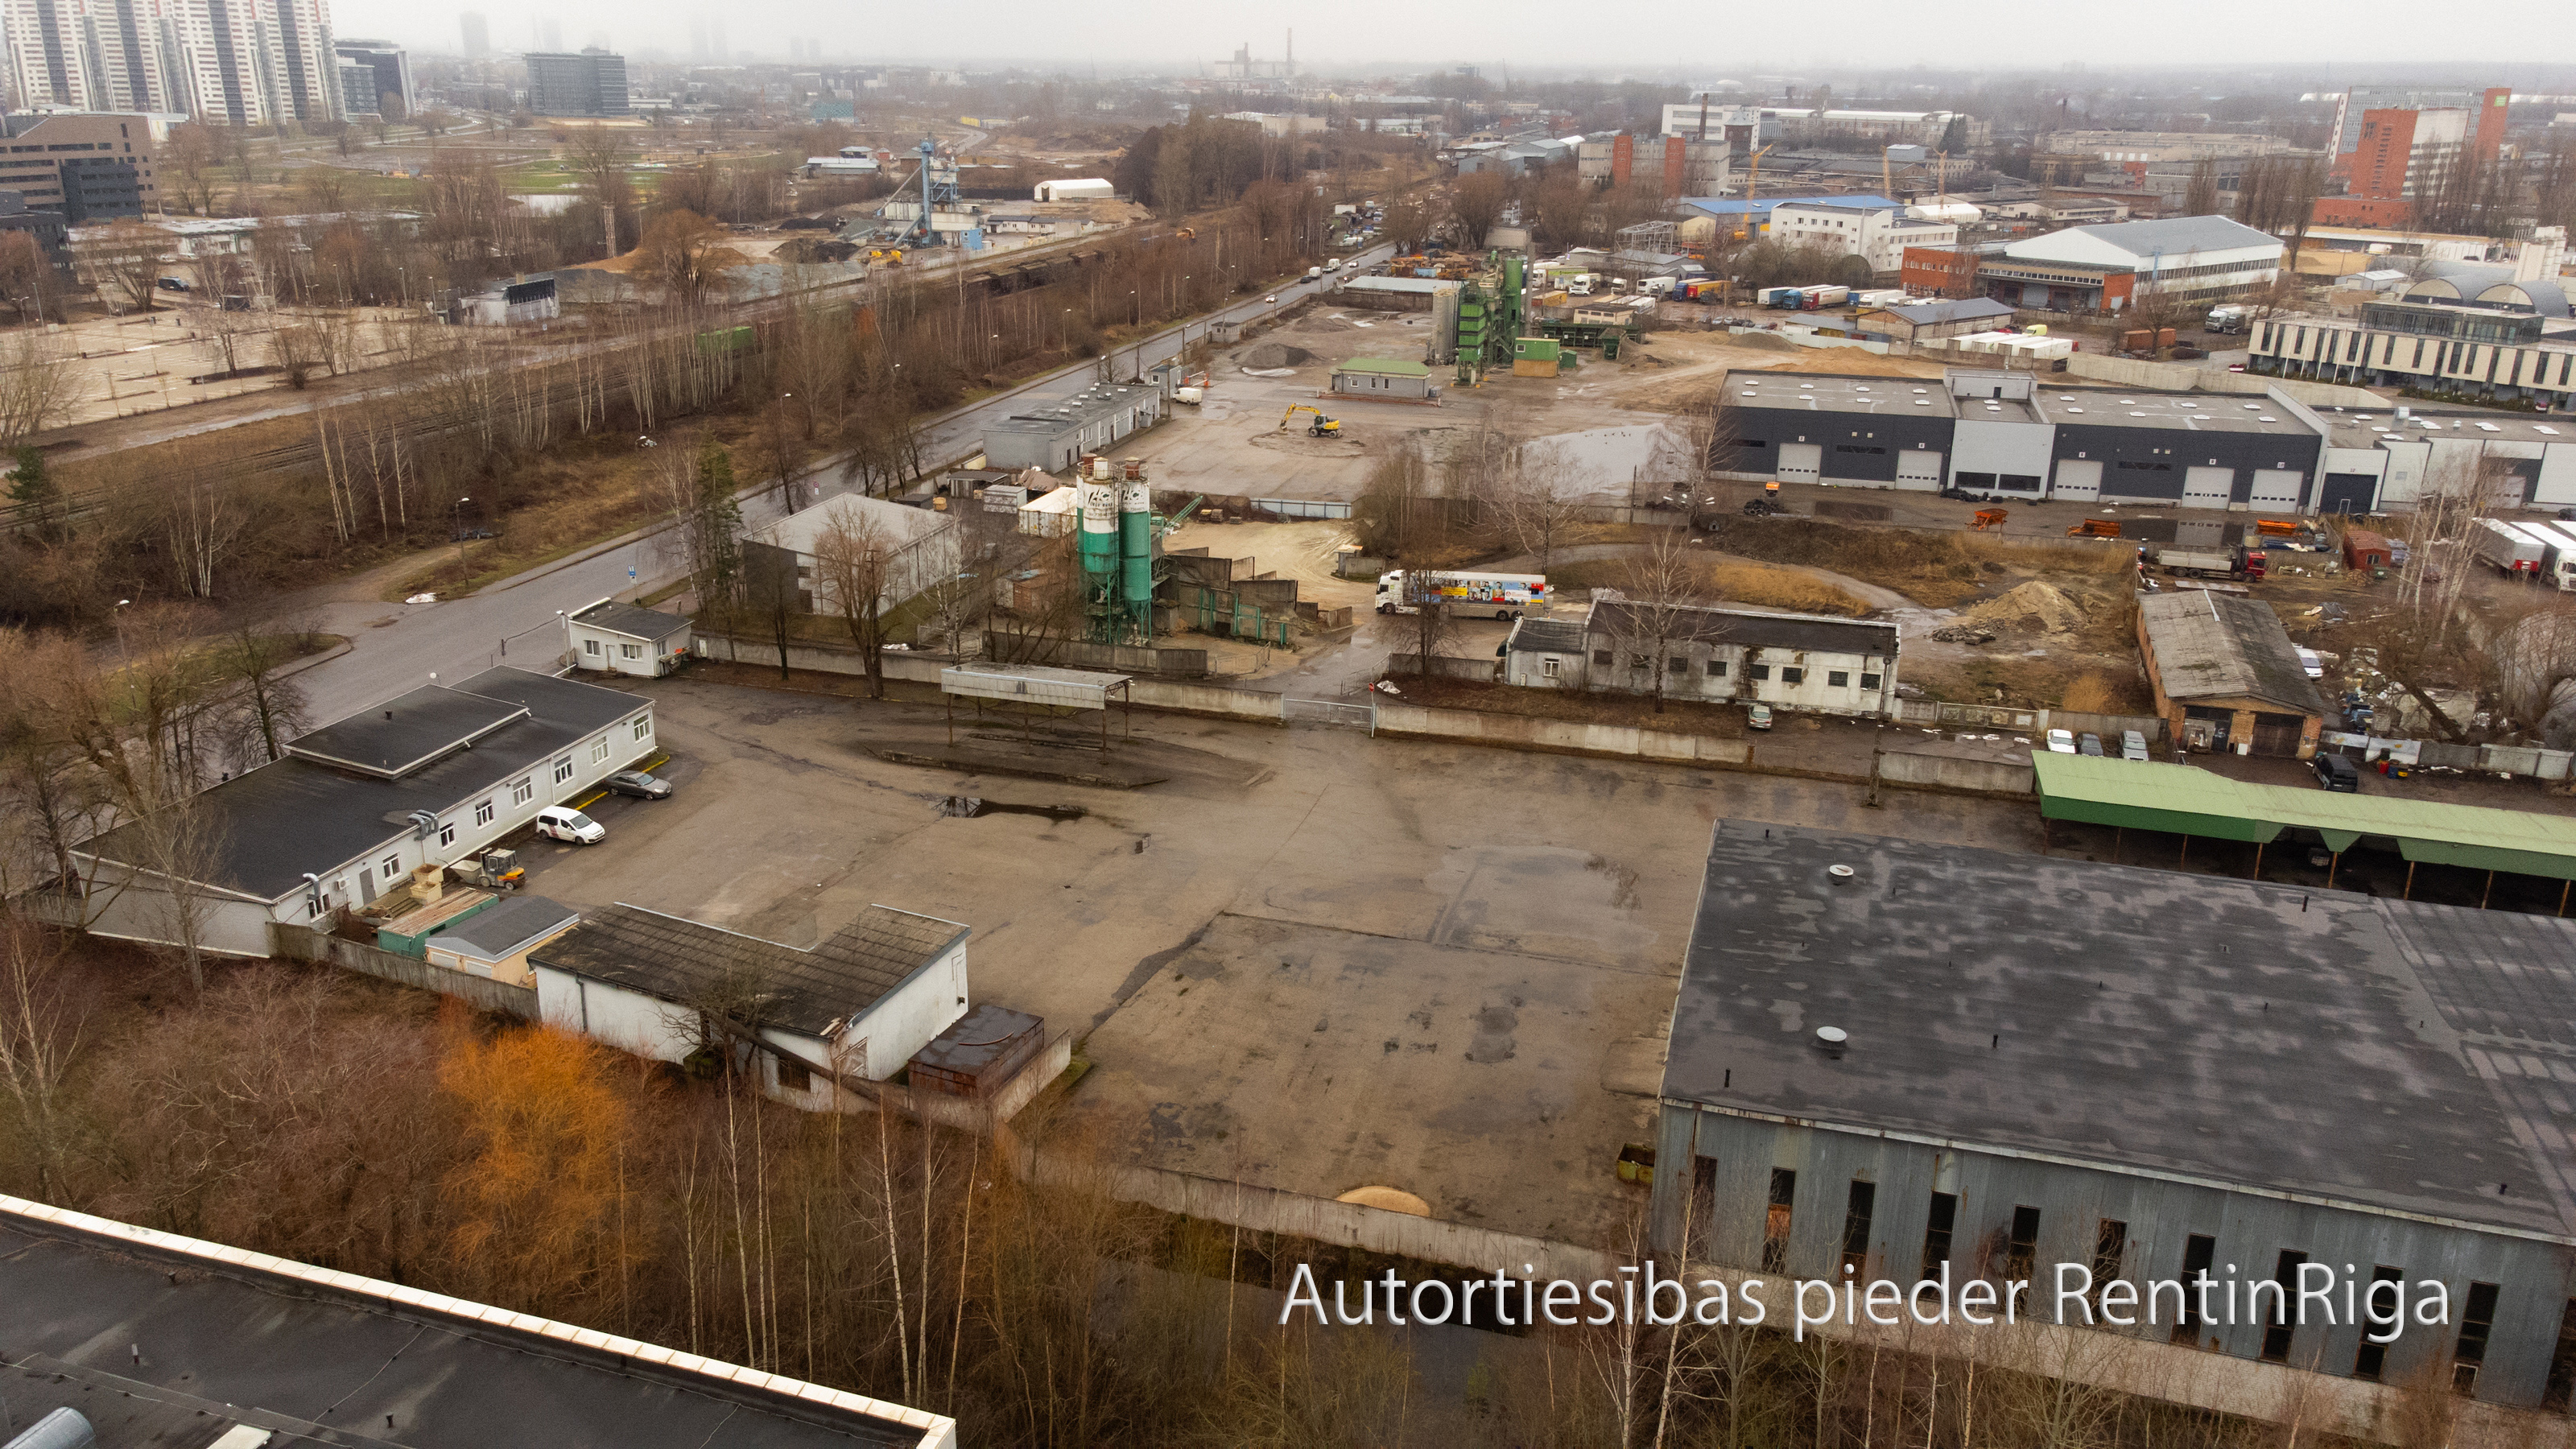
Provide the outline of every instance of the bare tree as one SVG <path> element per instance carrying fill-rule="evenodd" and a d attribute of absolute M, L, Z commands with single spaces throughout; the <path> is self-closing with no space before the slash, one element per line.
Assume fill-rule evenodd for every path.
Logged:
<path fill-rule="evenodd" d="M 283 628 L 275 620 L 247 619 L 230 628 L 211 653 L 222 684 L 234 689 L 228 704 L 238 742 L 234 758 L 245 764 L 271 762 L 281 757 L 283 742 L 302 732 L 309 722 L 307 697 L 300 681 L 282 670 L 302 655 L 301 642 L 312 630 Z"/>
<path fill-rule="evenodd" d="M 1614 642 L 1613 681 L 1623 669 L 1632 682 L 1645 684 L 1653 696 L 1655 712 L 1662 713 L 1677 646 L 1689 641 L 1708 641 L 1720 636 L 1722 620 L 1706 611 L 1708 597 L 1695 556 L 1689 551 L 1685 530 L 1667 528 L 1625 562 L 1618 599 L 1603 614 Z"/>
<path fill-rule="evenodd" d="M 627 167 L 631 158 L 624 135 L 596 123 L 576 130 L 565 145 L 564 159 L 567 170 L 580 179 L 602 211 L 606 256 L 618 255 L 616 213 L 628 201 Z"/>
<path fill-rule="evenodd" d="M 41 329 L 18 332 L 0 340 L 0 447 L 13 447 L 49 426 L 68 401 L 71 378 L 63 359 L 61 345 Z"/>
<path fill-rule="evenodd" d="M 34 1162 L 36 1195 L 40 1200 L 59 1201 L 73 1133 L 65 1088 L 72 1069 L 81 1056 L 96 995 L 95 980 L 66 959 L 63 934 L 0 906 L 0 1085 L 15 1103 L 18 1125 Z"/>
<path fill-rule="evenodd" d="M 881 521 L 851 509 L 834 512 L 815 542 L 813 580 L 817 601 L 839 618 L 861 657 L 871 699 L 884 698 L 883 648 L 886 643 L 886 605 L 899 547 Z"/>

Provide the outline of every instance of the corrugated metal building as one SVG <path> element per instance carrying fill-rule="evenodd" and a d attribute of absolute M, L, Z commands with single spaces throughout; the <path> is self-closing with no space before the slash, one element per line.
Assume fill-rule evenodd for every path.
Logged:
<path fill-rule="evenodd" d="M 1717 826 L 1673 1025 L 1662 1088 L 1650 1235 L 1659 1256 L 1768 1276 L 1776 1313 L 1787 1279 L 2030 1282 L 2021 1318 L 2081 1324 L 2093 1297 L 2060 1304 L 2062 1282 L 2123 1280 L 2144 1290 L 2117 1334 L 2131 1381 L 2188 1386 L 2199 1351 L 2363 1381 L 2334 1396 L 2350 1412 L 2394 1408 L 2387 1386 L 2429 1370 L 2490 1405 L 2564 1407 L 2576 1366 L 2576 1065 L 2576 923 L 2169 872 L 1727 821 Z M 2410 1316 L 2392 1343 L 2369 1344 L 2341 1284 L 2400 1280 Z M 2256 1284 L 2312 1287 L 2326 1275 L 2331 1302 L 2248 1303 Z M 2207 1308 L 2157 1283 L 2193 1284 L 2213 1280 Z"/>

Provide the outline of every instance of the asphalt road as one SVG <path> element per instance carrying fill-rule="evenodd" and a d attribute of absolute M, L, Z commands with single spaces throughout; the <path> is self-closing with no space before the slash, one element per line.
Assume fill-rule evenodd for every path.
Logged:
<path fill-rule="evenodd" d="M 292 603 L 289 610 L 314 614 L 323 629 L 349 637 L 351 651 L 303 672 L 311 715 L 317 722 L 335 719 L 436 679 L 447 684 L 503 662 L 551 670 L 564 645 L 558 616 L 608 597 L 632 598 L 677 580 L 685 570 L 660 547 L 657 527 L 487 587 L 474 595 L 425 605 L 388 605 L 372 598 L 382 574 L 316 591 Z M 1086 361 L 947 414 L 925 430 L 923 455 L 946 462 L 975 452 L 986 425 L 1024 407 L 1032 396 L 1054 396 L 1081 386 L 1094 366 Z M 1286 308 L 1326 289 L 1334 279 L 1290 282 L 1257 297 L 1123 346 L 1113 356 L 1119 376 L 1130 377 L 1181 352 L 1185 339 L 1201 338 L 1214 320 L 1251 321 Z M 825 460 L 794 485 L 799 507 L 844 492 L 836 458 Z M 746 492 L 741 505 L 746 528 L 772 521 L 782 513 L 775 487 L 767 481 Z M 1346 262 L 1365 269 L 1393 254 L 1382 245 Z"/>

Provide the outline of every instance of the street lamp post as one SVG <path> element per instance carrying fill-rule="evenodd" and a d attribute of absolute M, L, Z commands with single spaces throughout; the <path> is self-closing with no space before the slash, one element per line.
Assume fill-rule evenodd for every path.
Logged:
<path fill-rule="evenodd" d="M 459 555 L 460 586 L 465 577 L 465 562 L 466 556 L 464 531 L 461 525 L 461 508 L 471 501 L 470 496 L 459 498 L 451 509 L 452 532 L 457 543 Z"/>

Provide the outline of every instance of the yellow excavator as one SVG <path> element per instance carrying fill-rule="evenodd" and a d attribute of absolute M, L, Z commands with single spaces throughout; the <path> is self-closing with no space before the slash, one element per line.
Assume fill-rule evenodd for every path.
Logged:
<path fill-rule="evenodd" d="M 1338 420 L 1325 416 L 1320 410 L 1310 405 L 1293 405 L 1283 415 L 1280 430 L 1286 430 L 1296 414 L 1302 412 L 1312 414 L 1314 418 L 1307 430 L 1308 436 L 1321 437 L 1336 437 L 1340 435 L 1341 425 Z"/>

